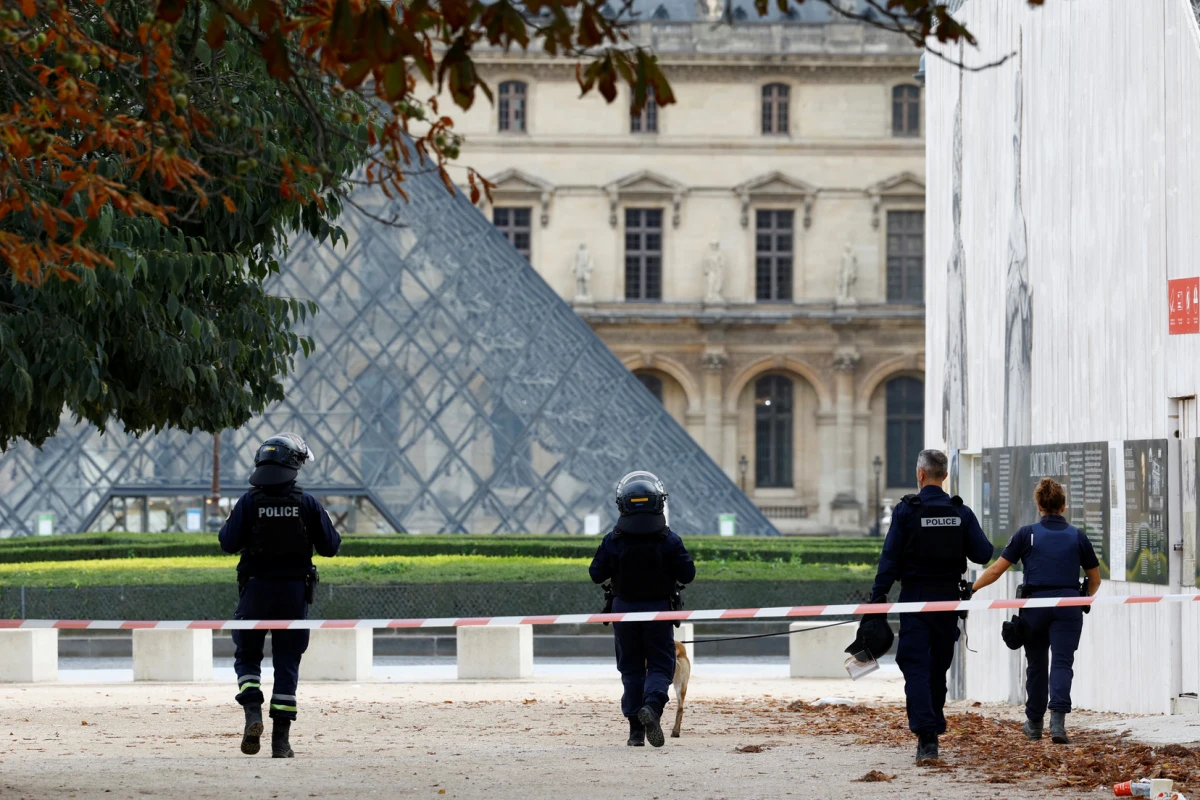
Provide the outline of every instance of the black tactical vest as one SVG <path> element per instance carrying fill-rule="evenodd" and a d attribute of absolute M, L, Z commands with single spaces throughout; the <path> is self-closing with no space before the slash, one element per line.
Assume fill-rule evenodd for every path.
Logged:
<path fill-rule="evenodd" d="M 629 601 L 669 600 L 675 587 L 675 580 L 664 572 L 662 553 L 668 530 L 664 529 L 660 532 L 645 534 L 634 534 L 619 532 L 614 536 L 614 543 L 618 552 L 618 561 L 612 581 L 614 596 Z"/>
<path fill-rule="evenodd" d="M 285 495 L 270 495 L 255 487 L 250 493 L 251 505 L 250 530 L 246 548 L 247 553 L 253 556 L 272 557 L 284 557 L 293 560 L 297 557 L 311 558 L 312 548 L 301 514 L 301 503 L 302 491 L 297 487 Z"/>
<path fill-rule="evenodd" d="M 966 534 L 966 528 L 961 515 L 962 499 L 956 496 L 949 498 L 948 502 L 930 503 L 922 501 L 918 495 L 908 495 L 903 499 L 914 512 L 906 519 L 904 557 L 907 566 L 915 568 L 918 575 L 927 580 L 958 580 L 966 568 L 964 541 Z"/>

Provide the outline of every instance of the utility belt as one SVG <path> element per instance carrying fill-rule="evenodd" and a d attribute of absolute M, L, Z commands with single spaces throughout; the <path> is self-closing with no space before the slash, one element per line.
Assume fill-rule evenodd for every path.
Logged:
<path fill-rule="evenodd" d="M 668 598 L 670 611 L 678 611 L 684 609 L 684 602 L 682 596 L 682 591 L 686 588 L 684 584 L 676 583 L 675 587 Z M 614 593 L 611 582 L 602 584 L 602 588 L 605 602 L 602 613 L 609 614 L 613 612 Z M 674 627 L 680 627 L 680 622 L 676 619 L 673 623 Z M 603 625 L 607 626 L 609 622 L 604 622 Z"/>
<path fill-rule="evenodd" d="M 303 580 L 305 585 L 305 602 L 310 605 L 314 602 L 315 596 L 315 590 L 319 582 L 319 572 L 315 566 L 311 566 L 307 574 L 301 578 L 273 578 L 276 580 Z M 238 572 L 237 577 L 239 596 L 244 592 L 251 579 L 259 576 L 253 575 L 243 572 Z"/>
<path fill-rule="evenodd" d="M 1030 585 L 1023 583 L 1018 585 L 1016 591 L 1016 597 L 1019 599 L 1030 599 L 1036 592 L 1051 591 L 1061 591 L 1065 590 L 1076 591 L 1082 596 L 1087 596 L 1090 585 L 1090 580 L 1086 577 L 1076 584 L 1062 585 Z"/>

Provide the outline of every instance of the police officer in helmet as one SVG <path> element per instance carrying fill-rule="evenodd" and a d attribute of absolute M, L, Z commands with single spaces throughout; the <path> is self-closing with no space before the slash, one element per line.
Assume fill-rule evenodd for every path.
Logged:
<path fill-rule="evenodd" d="M 991 559 L 994 547 L 983 532 L 974 513 L 957 496 L 951 497 L 940 488 L 947 476 L 947 455 L 934 449 L 920 452 L 916 466 L 919 494 L 905 496 L 895 508 L 889 530 L 885 540 L 870 602 L 885 602 L 895 580 L 902 582 L 898 602 L 945 601 L 961 599 L 960 582 L 968 560 L 983 565 Z M 943 709 L 947 692 L 947 676 L 959 634 L 957 613 L 951 612 L 902 614 L 896 660 L 904 676 L 908 722 L 911 731 L 918 736 L 917 763 L 938 757 L 938 736 L 947 730 Z"/>
<path fill-rule="evenodd" d="M 669 611 L 677 583 L 688 584 L 695 578 L 695 566 L 680 537 L 669 529 L 665 515 L 667 494 L 661 481 L 650 472 L 638 471 L 626 475 L 616 486 L 616 503 L 621 515 L 613 531 L 604 537 L 589 568 L 590 577 L 596 585 L 611 580 L 613 595 L 612 612 Z M 616 657 L 623 684 L 622 713 L 630 723 L 629 746 L 643 746 L 647 738 L 655 748 L 666 743 L 660 723 L 676 668 L 673 624 L 669 621 L 613 623 Z"/>
<path fill-rule="evenodd" d="M 306 619 L 317 577 L 311 558 L 314 550 L 321 556 L 333 557 L 339 549 L 341 539 L 319 501 L 296 486 L 297 471 L 312 456 L 303 438 L 293 433 L 283 433 L 268 439 L 257 449 L 250 491 L 241 497 L 219 533 L 219 541 L 224 552 L 242 554 L 238 567 L 239 601 L 234 619 Z M 272 637 L 274 680 L 268 714 L 273 720 L 272 757 L 293 758 L 289 739 L 290 724 L 296 719 L 296 693 L 300 660 L 309 643 L 309 630 L 273 630 Z M 235 666 L 239 689 L 236 699 L 244 708 L 245 724 L 240 750 L 249 756 L 259 752 L 263 726 L 260 669 L 267 630 L 234 630 Z"/>

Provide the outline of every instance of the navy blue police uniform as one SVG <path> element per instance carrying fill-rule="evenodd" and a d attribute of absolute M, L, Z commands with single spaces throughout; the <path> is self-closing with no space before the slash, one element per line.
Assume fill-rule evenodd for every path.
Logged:
<path fill-rule="evenodd" d="M 1027 662 L 1026 715 L 1031 720 L 1041 719 L 1047 711 L 1070 713 L 1074 654 L 1079 645 L 1083 624 L 1083 609 L 1077 606 L 1047 608 L 1027 608 L 1020 611 Z M 1079 596 L 1080 569 L 1098 569 L 1099 561 L 1088 537 L 1057 514 L 1045 515 L 1037 524 L 1023 527 L 1014 534 L 1002 553 L 1002 558 L 1012 563 L 1022 562 L 1027 597 L 1038 598 Z"/>
<path fill-rule="evenodd" d="M 336 556 L 341 539 L 320 502 L 292 482 L 281 485 L 256 487 L 241 497 L 218 535 L 223 551 L 242 554 L 238 569 L 240 596 L 234 619 L 307 619 L 310 598 L 306 596 L 313 571 L 312 550 L 325 557 Z M 295 720 L 297 712 L 296 694 L 299 665 L 311 637 L 308 630 L 271 630 L 274 676 L 269 717 Z M 237 701 L 242 705 L 263 705 L 260 669 L 267 630 L 236 630 L 231 634 L 236 648 L 234 665 L 239 687 Z"/>
<path fill-rule="evenodd" d="M 885 602 L 894 581 L 901 581 L 900 602 L 944 601 L 960 599 L 959 583 L 968 559 L 982 565 L 991 559 L 994 549 L 971 509 L 936 486 L 924 486 L 917 495 L 908 495 L 896 506 L 880 558 L 879 567 L 872 592 L 872 602 Z M 946 724 L 943 710 L 947 692 L 947 677 L 960 631 L 956 612 L 930 612 L 901 615 L 896 660 L 905 678 L 906 707 L 910 731 L 922 737 L 935 737 L 945 732 Z"/>
<path fill-rule="evenodd" d="M 690 584 L 696 576 L 695 564 L 680 537 L 669 529 L 663 513 L 622 514 L 613 531 L 604 537 L 589 568 L 590 577 L 596 585 L 612 580 L 613 601 L 612 609 L 614 613 L 668 611 L 677 583 Z M 641 730 L 638 712 L 647 707 L 658 718 L 669 701 L 669 688 L 673 682 L 676 659 L 672 621 L 650 621 L 645 622 L 621 622 L 613 624 L 617 667 L 621 674 L 624 691 L 621 704 L 622 713 L 630 721 L 632 745 L 635 732 Z M 651 744 L 661 746 L 660 731 L 651 737 Z"/>

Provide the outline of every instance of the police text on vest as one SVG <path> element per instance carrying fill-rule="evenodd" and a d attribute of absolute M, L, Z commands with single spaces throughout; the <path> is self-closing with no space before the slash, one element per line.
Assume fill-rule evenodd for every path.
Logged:
<path fill-rule="evenodd" d="M 961 524 L 960 517 L 936 517 L 922 518 L 921 523 L 921 527 L 955 527 Z"/>
<path fill-rule="evenodd" d="M 300 515 L 300 508 L 295 505 L 290 507 L 260 507 L 258 510 L 258 517 L 262 518 L 266 517 L 271 518 L 292 517 L 297 519 Z"/>

